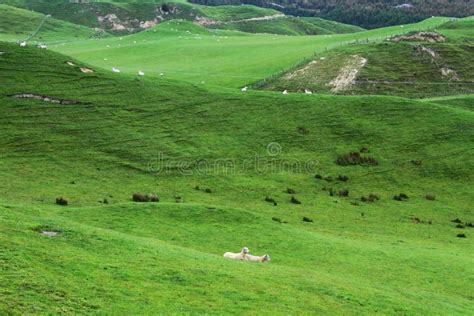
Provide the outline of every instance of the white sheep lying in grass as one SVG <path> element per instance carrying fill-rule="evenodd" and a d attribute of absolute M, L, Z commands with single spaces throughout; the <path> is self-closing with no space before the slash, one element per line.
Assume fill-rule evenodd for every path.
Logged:
<path fill-rule="evenodd" d="M 112 71 L 116 73 L 120 73 L 120 70 L 117 68 L 113 67 L 112 70 Z"/>
<path fill-rule="evenodd" d="M 24 41 L 19 44 L 21 47 L 26 47 L 27 45 L 28 44 Z"/>
<path fill-rule="evenodd" d="M 247 254 L 244 260 L 256 262 L 263 262 L 270 261 L 270 256 L 267 254 L 266 254 L 263 256 L 256 256 L 249 254 Z"/>
<path fill-rule="evenodd" d="M 225 252 L 223 256 L 226 258 L 228 258 L 238 260 L 246 260 L 246 256 L 248 255 L 249 251 L 250 250 L 246 247 L 242 248 L 242 249 L 240 253 Z"/>

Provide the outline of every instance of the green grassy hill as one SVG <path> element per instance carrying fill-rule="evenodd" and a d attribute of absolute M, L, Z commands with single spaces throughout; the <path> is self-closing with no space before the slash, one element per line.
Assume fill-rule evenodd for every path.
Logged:
<path fill-rule="evenodd" d="M 356 45 L 345 46 L 335 50 L 321 53 L 300 66 L 266 80 L 257 85 L 264 89 L 277 90 L 303 91 L 307 89 L 321 93 L 364 94 L 382 94 L 415 97 L 419 97 L 474 93 L 474 61 L 472 57 L 474 50 L 474 19 L 471 17 L 450 22 L 435 29 L 434 35 L 422 37 L 409 38 L 419 34 L 415 32 L 408 33 L 402 38 L 396 37 L 389 41 L 374 43 L 362 40 Z M 347 87 L 343 89 L 336 89 L 335 81 L 342 78 L 348 82 Z M 357 58 L 366 60 L 364 65 L 357 64 Z M 358 73 L 354 78 L 349 75 L 351 69 Z"/>
<path fill-rule="evenodd" d="M 216 28 L 238 30 L 243 32 L 256 33 L 265 33 L 287 35 L 319 35 L 345 33 L 350 33 L 362 31 L 363 29 L 359 27 L 340 23 L 326 20 L 319 18 L 298 17 L 288 16 L 285 16 L 266 20 L 246 20 L 213 25 L 211 27 Z"/>
<path fill-rule="evenodd" d="M 211 312 L 222 313 L 431 314 L 473 314 L 473 227 L 457 228 L 452 219 L 460 218 L 462 226 L 473 221 L 473 112 L 458 106 L 458 100 L 411 100 L 387 96 L 355 97 L 248 92 L 210 88 L 151 76 L 139 77 L 112 73 L 54 52 L 0 42 L 0 127 L 2 135 L 0 157 L 0 219 L 1 313 L 124 313 L 131 314 Z M 224 251 L 236 251 L 245 245 L 255 254 L 269 253 L 272 260 L 265 264 L 223 260 Z M 365 147 L 361 156 L 377 159 L 377 166 L 337 165 L 337 157 Z M 130 202 L 133 192 L 157 192 L 162 200 L 158 204 Z M 69 197 L 69 206 L 53 205 L 58 196 Z M 370 203 L 360 200 L 372 192 L 380 198 Z M 88 54 L 84 43 L 81 58 L 97 50 L 91 40 Z M 56 237 L 43 236 L 40 231 L 59 231 Z M 409 195 L 406 201 L 393 200 L 400 192 Z M 275 198 L 277 205 L 264 201 L 265 197 Z M 314 222 L 302 222 L 303 216 L 311 218 Z M 425 199 L 426 194 L 435 195 L 435 200 Z M 103 40 L 100 45 L 120 43 Z M 82 73 L 81 66 L 95 71 Z M 301 204 L 290 203 L 293 195 Z M 347 189 L 348 197 L 337 194 Z M 467 238 L 455 237 L 462 232 Z"/>
<path fill-rule="evenodd" d="M 241 87 L 292 67 L 305 59 L 339 46 L 345 46 L 355 40 L 370 39 L 370 41 L 380 41 L 390 36 L 413 30 L 421 30 L 440 25 L 450 19 L 444 18 L 432 18 L 425 21 L 402 28 L 398 26 L 348 34 L 342 34 L 315 36 L 303 36 L 253 35 L 247 33 L 216 30 L 211 30 L 194 25 L 186 21 L 170 21 L 163 23 L 148 31 L 121 38 L 113 38 L 96 41 L 79 41 L 51 48 L 94 65 L 108 69 L 116 67 L 129 74 L 136 74 L 139 69 L 152 76 L 159 76 L 162 72 L 166 78 L 185 80 L 200 84 L 233 87 Z"/>
<path fill-rule="evenodd" d="M 29 40 L 37 42 L 67 41 L 85 39 L 98 36 L 106 36 L 105 32 L 101 34 L 93 29 L 50 18 L 46 18 L 45 15 L 30 11 L 5 5 L 0 4 L 0 40 L 9 40 L 16 41 L 26 39 L 35 34 L 36 35 Z"/>

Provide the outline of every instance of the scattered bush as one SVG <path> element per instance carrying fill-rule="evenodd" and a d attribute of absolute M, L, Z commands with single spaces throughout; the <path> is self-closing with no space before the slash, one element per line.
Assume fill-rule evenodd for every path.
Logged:
<path fill-rule="evenodd" d="M 343 175 L 339 175 L 338 178 L 338 180 L 343 182 L 347 182 L 349 179 L 347 176 Z"/>
<path fill-rule="evenodd" d="M 408 196 L 406 194 L 402 193 L 398 194 L 400 195 L 395 195 L 394 198 L 394 200 L 400 201 L 407 200 L 408 198 Z"/>
<path fill-rule="evenodd" d="M 67 206 L 69 202 L 67 198 L 61 197 L 57 198 L 56 199 L 56 204 L 59 205 L 63 206 Z"/>
<path fill-rule="evenodd" d="M 459 233 L 461 234 L 457 234 L 457 237 L 462 238 L 466 238 L 466 235 L 463 233 Z"/>
<path fill-rule="evenodd" d="M 365 147 L 363 147 L 360 149 L 360 153 L 369 153 L 370 152 L 369 148 Z"/>
<path fill-rule="evenodd" d="M 294 194 L 297 192 L 293 189 L 289 188 L 287 188 L 286 192 L 289 194 Z"/>
<path fill-rule="evenodd" d="M 276 201 L 272 198 L 267 196 L 266 198 L 265 196 L 265 201 L 271 203 L 273 203 L 275 206 Z"/>
<path fill-rule="evenodd" d="M 313 222 L 313 219 L 310 218 L 305 216 L 304 218 L 303 216 L 303 221 L 306 222 Z"/>
<path fill-rule="evenodd" d="M 425 194 L 425 198 L 428 200 L 433 201 L 435 200 L 435 195 L 431 194 L 427 194 L 426 196 Z"/>
<path fill-rule="evenodd" d="M 341 189 L 340 191 L 339 189 L 338 195 L 342 197 L 347 197 L 349 194 L 349 190 L 347 189 Z"/>
<path fill-rule="evenodd" d="M 323 179 L 328 182 L 332 182 L 333 180 L 334 179 L 330 176 L 328 176 Z"/>
<path fill-rule="evenodd" d="M 175 197 L 175 202 L 178 203 L 182 203 L 183 201 L 182 197 L 180 196 L 175 196 L 174 199 Z"/>
<path fill-rule="evenodd" d="M 109 203 L 107 198 L 104 198 L 102 202 L 104 204 L 108 204 Z"/>
<path fill-rule="evenodd" d="M 319 174 L 316 174 L 315 177 L 317 179 L 323 179 L 323 176 Z"/>
<path fill-rule="evenodd" d="M 301 204 L 301 202 L 293 196 L 291 198 L 291 203 L 296 204 Z"/>
<path fill-rule="evenodd" d="M 457 223 L 462 223 L 462 221 L 458 218 L 455 219 L 450 222 Z"/>
<path fill-rule="evenodd" d="M 367 157 L 361 156 L 359 152 L 351 152 L 348 154 L 341 155 L 337 157 L 336 162 L 339 165 L 344 166 L 355 165 L 370 166 L 374 166 L 378 165 L 378 161 L 375 158 L 368 156 Z"/>
<path fill-rule="evenodd" d="M 272 220 L 277 222 L 282 223 L 282 220 L 280 218 L 276 217 L 272 217 Z"/>
<path fill-rule="evenodd" d="M 334 196 L 335 192 L 333 188 L 330 188 L 329 190 L 329 194 L 330 196 Z"/>
<path fill-rule="evenodd" d="M 359 203 L 356 201 L 351 201 L 350 203 L 352 204 L 350 205 L 359 206 Z"/>
<path fill-rule="evenodd" d="M 209 188 L 207 188 L 203 191 L 206 193 L 212 193 L 212 190 Z"/>
<path fill-rule="evenodd" d="M 367 197 L 363 196 L 361 197 L 361 201 L 366 202 L 374 202 L 379 200 L 380 198 L 380 196 L 378 194 L 374 193 L 370 193 Z"/>
<path fill-rule="evenodd" d="M 422 161 L 420 160 L 411 160 L 411 162 L 413 165 L 417 165 L 418 166 L 422 164 Z"/>
<path fill-rule="evenodd" d="M 458 224 L 454 227 L 462 229 L 466 227 L 465 226 L 461 224 Z"/>
<path fill-rule="evenodd" d="M 466 227 L 474 228 L 474 224 L 470 222 L 467 222 L 465 223 Z"/>
<path fill-rule="evenodd" d="M 306 128 L 301 126 L 297 128 L 298 133 L 302 134 L 303 135 L 307 135 L 311 132 Z"/>
<path fill-rule="evenodd" d="M 200 188 L 197 184 L 195 187 L 195 190 L 200 190 Z"/>
<path fill-rule="evenodd" d="M 132 197 L 132 200 L 135 202 L 159 202 L 159 197 L 155 194 L 149 194 L 149 195 L 138 193 L 134 193 Z"/>

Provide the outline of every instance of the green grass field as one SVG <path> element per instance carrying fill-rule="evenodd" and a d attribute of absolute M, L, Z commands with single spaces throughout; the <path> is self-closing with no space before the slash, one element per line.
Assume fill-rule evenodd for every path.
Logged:
<path fill-rule="evenodd" d="M 0 217 L 2 284 L 9 284 L 2 291 L 1 310 L 17 313 L 57 312 L 78 313 L 218 312 L 229 313 L 260 311 L 280 313 L 347 313 L 472 314 L 472 228 L 458 229 L 450 220 L 472 221 L 472 112 L 456 107 L 390 97 L 336 97 L 225 92 L 162 79 L 139 79 L 126 75 L 113 75 L 97 68 L 94 74 L 85 74 L 65 63 L 71 59 L 52 52 L 2 43 L 0 51 L 7 52 L 0 57 L 1 99 L 2 153 L 1 157 L 2 197 Z M 365 146 L 380 163 L 375 167 L 340 167 L 334 162 L 337 155 Z M 273 260 L 266 265 L 227 261 L 222 258 L 223 251 L 237 250 L 245 244 L 255 253 L 269 253 Z M 27 92 L 80 103 L 73 105 L 55 105 L 43 101 L 11 98 L 15 94 Z M 158 192 L 162 201 L 157 204 L 137 204 L 129 201 L 133 192 Z M 349 182 L 316 180 L 316 172 L 326 176 L 348 175 Z M 373 203 L 360 202 L 360 197 L 375 191 L 382 199 Z M 349 197 L 329 196 L 328 189 L 349 188 Z M 278 156 L 268 156 L 267 144 L 277 142 L 282 150 Z M 231 159 L 236 170 L 207 166 L 218 165 L 218 159 Z M 54 198 L 66 195 L 71 201 L 68 207 L 54 206 Z M 60 231 L 59 237 L 50 238 L 37 233 L 39 229 Z M 292 204 L 286 188 L 294 188 L 301 205 Z M 392 196 L 401 192 L 408 194 L 408 202 L 393 201 Z M 314 163 L 308 170 L 293 169 L 306 160 Z M 266 195 L 278 200 L 277 207 L 263 200 Z M 436 201 L 425 200 L 426 193 L 436 194 Z M 212 189 L 211 194 L 196 190 L 195 186 Z M 174 203 L 176 194 L 182 197 L 184 204 Z M 302 222 L 303 215 L 314 219 L 313 223 Z M 289 223 L 271 221 L 276 216 Z M 412 159 L 423 161 L 421 165 L 411 164 Z M 291 168 L 277 167 L 292 161 Z M 455 237 L 463 231 L 467 239 Z M 310 131 L 301 135 L 300 127 Z"/>
<path fill-rule="evenodd" d="M 90 41 L 79 41 L 56 46 L 51 48 L 89 63 L 109 70 L 114 66 L 126 73 L 135 74 L 140 70 L 155 77 L 163 73 L 166 78 L 184 80 L 200 84 L 203 83 L 215 86 L 240 87 L 260 80 L 280 71 L 290 68 L 313 55 L 335 47 L 346 45 L 353 40 L 360 39 L 381 40 L 391 35 L 414 30 L 424 29 L 438 25 L 447 20 L 446 18 L 432 18 L 425 21 L 402 28 L 398 26 L 349 34 L 314 36 L 251 35 L 247 33 L 213 30 L 199 27 L 184 21 L 172 21 L 161 24 L 152 30 L 125 37 Z"/>
<path fill-rule="evenodd" d="M 0 35 L 0 257 L 0 314 L 309 314 L 470 315 L 474 313 L 473 173 L 474 167 L 474 94 L 469 94 L 416 100 L 387 95 L 349 96 L 273 92 L 235 89 L 292 67 L 321 52 L 356 47 L 347 43 L 354 40 L 382 41 L 386 36 L 440 26 L 448 18 L 433 18 L 417 24 L 346 34 L 314 36 L 261 35 L 203 28 L 184 21 L 165 22 L 151 30 L 124 37 L 72 41 L 63 23 L 50 31 L 46 50 L 14 43 L 26 34 L 14 34 L 20 27 L 7 25 Z M 252 254 L 272 256 L 267 264 L 223 259 L 224 251 L 237 252 L 246 245 Z M 377 160 L 377 165 L 339 165 L 336 160 L 352 151 Z M 471 36 L 454 24 L 443 24 L 443 32 L 458 43 Z M 132 193 L 155 193 L 161 198 L 159 203 L 133 203 Z M 58 197 L 68 198 L 68 206 L 55 205 Z M 401 202 L 393 198 L 402 192 L 409 197 Z M 42 231 L 54 231 L 59 235 L 49 238 Z M 28 16 L 15 18 L 27 25 Z M 371 202 L 365 199 L 370 195 L 378 197 Z M 138 69 L 145 71 L 145 76 L 137 76 Z M 111 73 L 112 66 L 123 72 Z"/>

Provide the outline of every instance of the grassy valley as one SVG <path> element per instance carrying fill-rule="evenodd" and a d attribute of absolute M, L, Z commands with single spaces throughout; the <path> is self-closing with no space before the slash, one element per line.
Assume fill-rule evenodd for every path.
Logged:
<path fill-rule="evenodd" d="M 473 313 L 474 267 L 473 214 L 474 95 L 443 87 L 444 95 L 419 84 L 419 92 L 430 98 L 403 98 L 415 95 L 415 88 L 401 86 L 388 90 L 354 90 L 349 93 L 374 95 L 335 95 L 315 84 L 312 95 L 299 93 L 311 79 L 278 81 L 313 60 L 328 61 L 359 54 L 368 60 L 357 78 L 371 78 L 377 66 L 385 75 L 381 78 L 400 78 L 416 69 L 428 77 L 439 70 L 439 64 L 429 61 L 412 66 L 405 58 L 416 56 L 413 45 L 434 49 L 462 80 L 469 80 L 472 61 L 468 51 L 472 42 L 471 19 L 452 21 L 448 18 L 432 18 L 417 24 L 362 31 L 328 22 L 325 31 L 344 34 L 323 33 L 316 36 L 260 34 L 201 26 L 184 19 L 167 21 L 132 35 L 109 34 L 104 38 L 89 38 L 92 29 L 52 18 L 24 48 L 17 43 L 31 34 L 44 15 L 0 5 L 0 13 L 11 22 L 0 22 L 0 193 L 0 314 L 184 314 L 205 313 L 228 314 L 407 314 L 468 315 Z M 254 255 L 270 254 L 269 263 L 223 259 L 224 251 L 237 252 L 246 245 Z M 247 9 L 202 8 L 202 12 L 228 22 L 236 17 L 251 19 Z M 433 29 L 447 39 L 439 43 L 386 39 Z M 133 194 L 155 194 L 159 202 L 135 202 Z M 335 62 L 321 67 L 328 75 L 341 66 Z M 126 7 L 132 4 L 111 1 L 93 4 Z M 266 77 L 266 90 L 254 89 Z M 36 48 L 35 42 L 47 43 L 48 49 Z M 135 2 L 136 8 L 146 9 L 149 4 Z M 393 61 L 389 69 L 381 61 Z"/>

